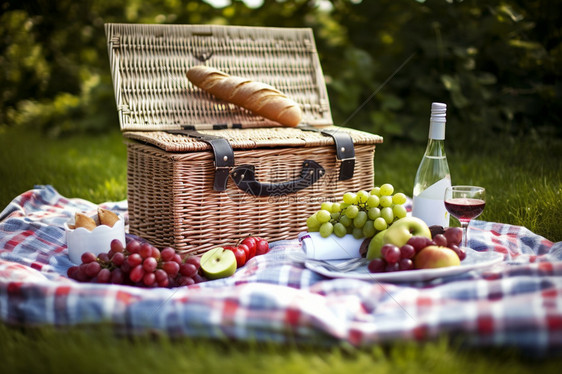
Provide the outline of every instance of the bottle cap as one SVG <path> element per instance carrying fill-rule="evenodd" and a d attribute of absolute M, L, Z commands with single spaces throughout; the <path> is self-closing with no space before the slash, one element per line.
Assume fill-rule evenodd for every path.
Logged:
<path fill-rule="evenodd" d="M 434 102 L 432 105 L 431 110 L 430 125 L 429 138 L 434 139 L 440 140 L 444 140 L 445 138 L 446 111 L 447 106 L 443 103 Z"/>
<path fill-rule="evenodd" d="M 432 102 L 431 113 L 431 121 L 444 122 L 446 121 L 446 115 L 447 105 L 443 103 L 434 102 L 433 104 Z"/>

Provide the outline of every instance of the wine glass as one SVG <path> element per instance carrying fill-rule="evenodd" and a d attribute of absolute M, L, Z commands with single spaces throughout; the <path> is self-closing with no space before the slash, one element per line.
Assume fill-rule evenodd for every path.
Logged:
<path fill-rule="evenodd" d="M 447 210 L 450 214 L 459 220 L 463 231 L 462 238 L 462 246 L 466 248 L 468 240 L 467 238 L 468 226 L 471 220 L 472 219 L 478 217 L 484 210 L 486 198 L 486 192 L 485 188 L 476 186 L 452 186 L 445 189 L 444 203 Z"/>

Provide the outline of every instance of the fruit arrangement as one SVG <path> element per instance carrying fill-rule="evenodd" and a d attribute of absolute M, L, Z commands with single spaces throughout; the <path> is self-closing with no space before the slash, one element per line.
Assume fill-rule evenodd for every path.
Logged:
<path fill-rule="evenodd" d="M 406 217 L 407 211 L 404 204 L 408 201 L 404 193 L 394 193 L 394 187 L 387 183 L 373 189 L 369 192 L 362 190 L 355 193 L 351 192 L 344 193 L 341 202 L 323 202 L 319 210 L 310 216 L 306 221 L 309 232 L 319 232 L 321 236 L 326 238 L 333 234 L 341 238 L 348 234 L 352 235 L 357 239 L 373 237 L 400 219 Z"/>
<path fill-rule="evenodd" d="M 216 279 L 232 275 L 238 267 L 242 266 L 251 258 L 257 255 L 266 254 L 269 250 L 269 244 L 265 239 L 249 236 L 239 242 L 237 246 L 218 247 L 206 252 L 201 256 L 190 256 L 183 258 L 171 247 L 167 247 L 160 250 L 147 242 L 143 242 L 133 239 L 128 241 L 124 247 L 120 240 L 113 240 L 107 253 L 101 253 L 97 256 L 91 252 L 82 253 L 80 265 L 70 267 L 67 272 L 69 278 L 82 282 L 123 284 L 149 288 L 156 287 L 172 287 L 187 286 L 205 281 L 209 279 Z"/>
<path fill-rule="evenodd" d="M 466 256 L 465 250 L 459 246 L 462 239 L 462 229 L 455 227 L 443 228 L 439 226 L 428 227 L 422 220 L 412 217 L 406 217 L 395 222 L 394 225 L 371 240 L 367 248 L 366 257 L 369 261 L 368 270 L 372 273 L 388 272 L 419 269 L 427 269 L 451 266 L 458 266 Z"/>

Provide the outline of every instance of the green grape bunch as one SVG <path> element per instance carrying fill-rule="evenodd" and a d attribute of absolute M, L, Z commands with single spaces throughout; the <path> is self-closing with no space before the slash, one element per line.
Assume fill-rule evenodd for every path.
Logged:
<path fill-rule="evenodd" d="M 406 194 L 399 192 L 394 194 L 394 187 L 388 182 L 379 187 L 375 187 L 369 192 L 362 190 L 355 192 L 345 192 L 340 202 L 323 202 L 319 210 L 310 216 L 306 222 L 309 232 L 319 232 L 322 237 L 326 238 L 333 234 L 340 238 L 351 233 L 356 239 L 372 237 L 381 231 L 386 229 L 396 220 L 406 217 L 407 213 L 405 205 L 407 201 Z"/>

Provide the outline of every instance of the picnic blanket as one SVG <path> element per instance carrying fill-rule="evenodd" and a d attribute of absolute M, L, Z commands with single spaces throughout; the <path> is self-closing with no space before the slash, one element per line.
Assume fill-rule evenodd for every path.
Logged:
<path fill-rule="evenodd" d="M 531 353 L 541 354 L 562 351 L 562 242 L 553 243 L 523 227 L 475 220 L 469 228 L 470 247 L 479 251 L 495 251 L 504 254 L 504 261 L 489 268 L 423 282 L 395 283 L 347 279 L 329 279 L 290 261 L 289 253 L 302 250 L 297 239 L 271 243 L 271 251 L 266 255 L 254 257 L 232 277 L 201 283 L 187 287 L 147 289 L 118 285 L 80 283 L 66 278 L 66 270 L 72 265 L 67 254 L 63 224 L 77 211 L 95 212 L 97 205 L 85 200 L 63 197 L 51 186 L 38 186 L 14 199 L 0 214 L 0 318 L 5 324 L 35 326 L 42 325 L 63 326 L 109 323 L 118 331 L 129 334 L 159 331 L 174 336 L 182 336 L 284 342 L 304 342 L 361 346 L 403 340 L 423 341 L 445 335 L 462 339 L 463 344 L 482 346 L 513 346 Z M 100 204 L 105 208 L 127 215 L 126 201 Z"/>

